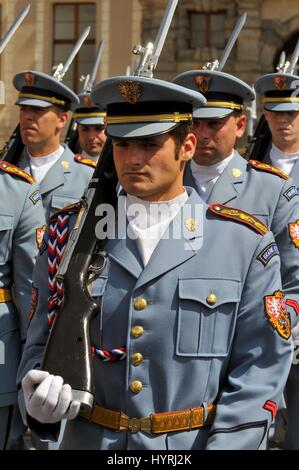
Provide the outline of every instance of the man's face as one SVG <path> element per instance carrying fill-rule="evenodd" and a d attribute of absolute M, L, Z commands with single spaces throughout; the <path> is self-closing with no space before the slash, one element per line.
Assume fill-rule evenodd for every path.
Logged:
<path fill-rule="evenodd" d="M 45 108 L 37 107 L 33 106 L 21 105 L 19 114 L 20 124 L 20 130 L 23 143 L 28 146 L 29 151 L 37 149 L 46 149 L 59 142 L 59 135 L 61 130 L 67 121 L 67 112 L 59 112 L 56 108 L 52 106 Z"/>
<path fill-rule="evenodd" d="M 196 135 L 197 141 L 196 151 L 194 157 L 194 161 L 200 165 L 212 165 L 228 157 L 232 152 L 235 145 L 236 139 L 242 137 L 246 127 L 246 119 L 245 115 L 238 116 L 230 115 L 221 119 L 196 119 L 193 126 L 193 131 Z"/>
<path fill-rule="evenodd" d="M 91 156 L 95 157 L 100 155 L 101 151 L 106 140 L 105 127 L 104 125 L 80 125 L 80 123 L 78 127 L 79 139 L 81 149 Z"/>
<path fill-rule="evenodd" d="M 299 111 L 279 112 L 274 112 L 265 110 L 265 117 L 268 123 L 272 136 L 273 143 L 277 146 L 280 150 L 285 151 L 295 152 L 299 150 Z"/>
<path fill-rule="evenodd" d="M 174 198 L 183 192 L 183 173 L 185 162 L 191 159 L 194 153 L 196 143 L 196 139 L 194 133 L 189 133 L 180 148 L 176 150 L 176 141 L 170 134 L 166 134 L 147 138 L 122 140 L 113 139 L 113 152 L 116 169 L 120 183 L 127 193 L 149 201 L 166 201 Z"/>

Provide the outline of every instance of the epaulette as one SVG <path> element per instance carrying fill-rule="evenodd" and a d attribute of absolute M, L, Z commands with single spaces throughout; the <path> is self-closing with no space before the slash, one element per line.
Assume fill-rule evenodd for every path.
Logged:
<path fill-rule="evenodd" d="M 49 222 L 53 222 L 58 216 L 63 214 L 68 215 L 74 213 L 79 213 L 82 204 L 81 201 L 79 201 L 75 203 L 72 203 L 59 210 L 52 215 L 49 219 Z"/>
<path fill-rule="evenodd" d="M 228 206 L 216 203 L 208 206 L 209 210 L 213 213 L 221 216 L 227 218 L 240 222 L 250 227 L 256 231 L 263 236 L 269 231 L 268 227 L 264 224 L 256 217 L 242 210 Z"/>
<path fill-rule="evenodd" d="M 91 159 L 87 158 L 84 156 L 80 154 L 76 154 L 75 157 L 75 161 L 76 161 L 83 164 L 91 167 L 94 168 L 96 167 L 97 163 Z"/>
<path fill-rule="evenodd" d="M 3 171 L 7 173 L 16 175 L 22 178 L 31 184 L 35 183 L 35 181 L 33 177 L 29 174 L 23 170 L 16 166 L 12 164 L 2 160 L 1 162 L 0 160 L 0 167 Z"/>
<path fill-rule="evenodd" d="M 264 171 L 270 173 L 271 173 L 280 177 L 283 179 L 287 180 L 289 178 L 288 174 L 277 168 L 266 163 L 254 160 L 249 160 L 248 163 L 254 168 L 258 170 Z"/>

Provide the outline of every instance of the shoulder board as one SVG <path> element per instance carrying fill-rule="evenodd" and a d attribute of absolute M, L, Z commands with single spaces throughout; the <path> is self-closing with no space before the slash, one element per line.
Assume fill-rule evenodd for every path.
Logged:
<path fill-rule="evenodd" d="M 84 164 L 93 168 L 95 168 L 97 164 L 96 162 L 91 159 L 87 158 L 84 156 L 80 154 L 76 154 L 78 155 L 75 155 L 75 161 L 77 161 L 79 163 Z"/>
<path fill-rule="evenodd" d="M 220 204 L 213 204 L 208 207 L 211 212 L 220 216 L 231 219 L 244 224 L 250 227 L 256 231 L 263 236 L 269 231 L 268 227 L 262 223 L 259 219 L 252 215 L 239 209 Z"/>
<path fill-rule="evenodd" d="M 31 184 L 35 183 L 35 181 L 33 177 L 29 174 L 23 170 L 16 166 L 12 164 L 2 160 L 1 162 L 0 160 L 0 167 L 3 171 L 7 173 L 16 175 L 22 178 Z"/>
<path fill-rule="evenodd" d="M 73 213 L 79 213 L 79 212 L 81 208 L 81 201 L 78 201 L 78 202 L 70 204 L 61 209 L 56 212 L 49 218 L 49 222 L 52 222 L 56 220 L 58 216 L 63 214 L 68 215 L 69 215 Z"/>
<path fill-rule="evenodd" d="M 288 174 L 282 171 L 275 167 L 265 163 L 259 161 L 253 160 L 249 160 L 249 162 L 248 163 L 254 168 L 258 170 L 259 170 L 274 174 L 286 180 L 289 178 Z"/>

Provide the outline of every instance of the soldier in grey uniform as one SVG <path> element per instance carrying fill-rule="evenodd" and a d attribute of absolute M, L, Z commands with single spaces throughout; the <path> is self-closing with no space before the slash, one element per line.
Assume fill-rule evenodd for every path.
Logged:
<path fill-rule="evenodd" d="M 106 112 L 95 106 L 92 102 L 89 94 L 79 95 L 80 101 L 80 106 L 75 111 L 73 117 L 78 125 L 79 144 L 82 151 L 81 153 L 92 160 L 96 162 L 100 155 L 106 139 L 105 128 L 106 128 L 105 121 Z"/>
<path fill-rule="evenodd" d="M 16 104 L 20 107 L 20 130 L 22 139 L 26 149 L 19 163 L 20 167 L 32 175 L 39 184 L 45 213 L 46 221 L 55 212 L 68 204 L 79 200 L 88 184 L 94 170 L 94 162 L 89 159 L 75 156 L 65 144 L 60 144 L 60 136 L 68 118 L 68 111 L 72 105 L 80 103 L 77 95 L 65 85 L 46 74 L 34 71 L 25 71 L 17 74 L 13 80 L 14 87 L 20 91 Z"/>
<path fill-rule="evenodd" d="M 249 214 L 218 204 L 207 206 L 193 188 L 183 186 L 184 165 L 193 157 L 197 139 L 190 129 L 193 114 L 205 101 L 200 94 L 160 80 L 124 76 L 105 80 L 95 87 L 92 96 L 95 103 L 107 106 L 107 133 L 112 139 L 114 160 L 119 180 L 125 192 L 119 196 L 118 218 L 108 238 L 103 247 L 107 254 L 105 269 L 93 283 L 91 293 L 102 307 L 102 312 L 91 325 L 95 387 L 95 403 L 90 413 L 79 411 L 80 403 L 73 399 L 71 387 L 60 378 L 38 369 L 48 335 L 47 306 L 47 252 L 42 253 L 37 262 L 34 279 L 38 294 L 33 301 L 35 310 L 18 376 L 22 384 L 20 403 L 29 425 L 45 439 L 56 439 L 62 418 L 68 418 L 61 449 L 168 449 L 256 449 L 265 447 L 270 426 L 289 371 L 291 359 L 290 320 L 281 291 L 280 262 L 278 251 L 264 263 L 264 254 L 275 245 L 273 235 L 262 222 Z M 70 216 L 70 230 L 75 223 L 74 208 L 67 208 L 51 218 Z"/>
<path fill-rule="evenodd" d="M 193 129 L 197 136 L 197 146 L 194 158 L 186 170 L 184 184 L 194 187 L 205 201 L 210 204 L 220 202 L 236 207 L 255 215 L 265 223 L 273 233 L 281 256 L 281 270 L 283 289 L 287 298 L 292 299 L 288 308 L 294 325 L 297 320 L 296 310 L 293 306 L 293 300 L 299 303 L 299 252 L 291 229 L 299 218 L 299 200 L 296 183 L 283 172 L 270 165 L 251 160 L 247 162 L 234 148 L 237 139 L 242 137 L 246 129 L 245 105 L 254 100 L 255 96 L 254 90 L 241 80 L 224 72 L 204 70 L 194 70 L 180 74 L 175 78 L 174 82 L 193 90 L 203 93 L 207 100 L 206 107 L 198 110 L 194 115 L 194 125 Z M 271 248 L 264 256 L 265 264 L 274 256 L 274 252 Z"/>
<path fill-rule="evenodd" d="M 25 343 L 27 326 L 29 322 L 31 291 L 33 268 L 38 249 L 42 242 L 45 226 L 45 220 L 41 198 L 38 187 L 31 176 L 18 168 L 2 160 L 0 166 L 0 449 L 7 449 L 13 446 L 21 446 L 22 426 L 17 421 L 17 396 L 16 377 L 23 347 Z"/>
<path fill-rule="evenodd" d="M 297 187 L 299 187 L 299 96 L 298 92 L 299 82 L 299 77 L 292 74 L 284 73 L 274 73 L 260 76 L 254 84 L 255 91 L 261 95 L 264 108 L 264 114 L 269 126 L 272 138 L 272 144 L 269 153 L 263 161 L 267 162 L 279 168 L 293 178 Z"/>
<path fill-rule="evenodd" d="M 256 92 L 262 95 L 262 100 L 264 108 L 264 114 L 269 126 L 272 138 L 272 144 L 269 152 L 263 161 L 267 162 L 278 167 L 292 178 L 296 187 L 299 188 L 299 98 L 298 93 L 299 77 L 291 74 L 279 72 L 265 75 L 258 78 L 254 85 Z M 292 329 L 292 333 L 294 344 L 294 352 L 293 363 L 287 383 L 285 391 L 285 395 L 287 406 L 287 418 L 286 435 L 283 447 L 290 450 L 299 450 L 299 409 L 298 405 L 299 389 L 299 324 Z M 289 227 L 289 231 L 293 244 L 295 250 L 299 253 L 299 217 L 297 216 Z M 291 257 L 298 263 L 298 254 Z M 297 315 L 299 312 L 299 308 L 297 308 Z"/>

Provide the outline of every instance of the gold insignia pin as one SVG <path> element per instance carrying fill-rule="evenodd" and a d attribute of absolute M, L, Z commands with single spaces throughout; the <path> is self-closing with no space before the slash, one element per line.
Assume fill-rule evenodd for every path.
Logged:
<path fill-rule="evenodd" d="M 135 104 L 138 102 L 141 95 L 141 84 L 137 82 L 129 81 L 130 80 L 119 83 L 117 87 L 120 94 L 123 98 L 131 104 Z"/>
<path fill-rule="evenodd" d="M 35 75 L 31 72 L 25 72 L 24 74 L 24 78 L 27 86 L 28 86 L 32 87 L 34 84 L 36 80 L 36 79 Z"/>
<path fill-rule="evenodd" d="M 61 164 L 66 171 L 68 169 L 70 164 L 69 163 L 69 162 L 63 160 L 62 162 L 61 160 Z"/>
<path fill-rule="evenodd" d="M 287 85 L 287 81 L 286 77 L 280 76 L 276 77 L 274 77 L 273 80 L 274 86 L 280 91 L 285 89 Z"/>
<path fill-rule="evenodd" d="M 188 231 L 193 232 L 195 231 L 198 225 L 198 221 L 192 218 L 190 218 L 185 220 L 185 227 L 186 227 Z"/>
<path fill-rule="evenodd" d="M 237 168 L 233 168 L 232 173 L 235 178 L 237 178 L 241 176 L 242 175 L 242 171 L 241 170 Z"/>
<path fill-rule="evenodd" d="M 212 77 L 208 75 L 203 75 L 199 74 L 195 76 L 195 82 L 198 88 L 201 93 L 206 93 L 208 90 L 211 83 Z"/>
<path fill-rule="evenodd" d="M 84 95 L 83 98 L 83 102 L 85 106 L 85 107 L 89 108 L 93 107 L 93 104 L 91 99 L 89 95 Z"/>

